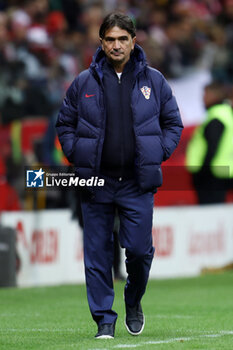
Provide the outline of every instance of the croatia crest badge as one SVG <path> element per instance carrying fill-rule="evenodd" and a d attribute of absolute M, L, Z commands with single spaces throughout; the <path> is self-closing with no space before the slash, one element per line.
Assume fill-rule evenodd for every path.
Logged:
<path fill-rule="evenodd" d="M 140 89 L 142 93 L 147 100 L 150 98 L 151 88 L 147 87 L 148 86 L 144 86 Z"/>

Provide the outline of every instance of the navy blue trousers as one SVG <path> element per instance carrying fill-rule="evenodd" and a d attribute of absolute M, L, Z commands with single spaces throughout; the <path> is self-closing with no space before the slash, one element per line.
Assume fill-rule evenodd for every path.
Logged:
<path fill-rule="evenodd" d="M 82 199 L 82 209 L 84 225 L 84 258 L 86 282 L 88 302 L 92 316 L 97 324 L 111 323 L 115 322 L 117 318 L 117 314 L 112 308 L 114 298 L 114 294 L 112 274 L 113 258 L 114 254 L 113 245 L 113 228 L 115 213 L 117 208 L 120 221 L 120 226 L 119 239 L 121 246 L 126 249 L 126 270 L 128 275 L 124 291 L 126 304 L 133 306 L 140 301 L 145 291 L 154 254 L 154 249 L 152 243 L 153 192 L 141 193 L 134 180 L 122 180 L 105 177 L 105 185 L 95 189 L 95 199 Z"/>

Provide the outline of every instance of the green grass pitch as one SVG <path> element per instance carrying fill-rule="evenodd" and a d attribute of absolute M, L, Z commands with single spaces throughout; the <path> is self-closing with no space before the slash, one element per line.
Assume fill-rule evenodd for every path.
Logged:
<path fill-rule="evenodd" d="M 124 283 L 120 282 L 115 282 L 115 297 L 114 308 L 119 315 L 116 327 L 115 340 L 98 340 L 94 339 L 97 327 L 91 318 L 87 303 L 85 285 L 74 285 L 40 288 L 8 288 L 0 289 L 0 350 L 31 350 L 35 349 L 52 350 L 63 350 L 76 349 L 85 350 L 136 349 L 140 350 L 151 349 L 195 349 L 212 350 L 233 349 L 233 272 L 228 272 L 223 274 L 202 276 L 197 278 L 162 280 L 150 280 L 142 304 L 146 319 L 145 329 L 141 335 L 134 337 L 128 334 L 124 326 L 124 304 L 122 299 Z"/>

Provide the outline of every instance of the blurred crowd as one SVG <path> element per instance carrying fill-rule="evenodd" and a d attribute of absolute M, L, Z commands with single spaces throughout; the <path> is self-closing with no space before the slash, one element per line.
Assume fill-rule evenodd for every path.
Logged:
<path fill-rule="evenodd" d="M 58 110 L 67 88 L 73 79 L 79 72 L 88 67 L 99 44 L 98 30 L 103 18 L 108 13 L 116 10 L 129 14 L 137 26 L 137 42 L 144 48 L 150 65 L 160 70 L 168 78 L 178 79 L 198 68 L 204 68 L 210 71 L 213 79 L 225 85 L 231 99 L 233 80 L 233 0 L 105 0 L 0 0 L 0 141 L 0 185 L 4 177 L 16 188 L 20 198 L 21 206 L 24 190 L 22 183 L 23 166 L 38 163 L 49 165 L 62 164 L 62 158 L 57 157 L 56 149 L 56 138 L 54 126 Z M 44 117 L 48 123 L 38 147 L 35 143 L 32 154 L 25 156 L 20 150 L 22 143 L 21 122 L 29 117 L 35 120 Z M 4 136 L 7 131 L 10 136 L 10 146 L 6 146 Z"/>

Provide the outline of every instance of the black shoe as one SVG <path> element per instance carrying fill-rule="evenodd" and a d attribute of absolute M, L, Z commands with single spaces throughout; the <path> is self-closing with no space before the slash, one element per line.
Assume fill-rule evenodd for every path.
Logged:
<path fill-rule="evenodd" d="M 145 319 L 143 313 L 140 303 L 133 307 L 131 307 L 125 303 L 126 311 L 125 325 L 128 332 L 132 335 L 137 335 L 141 334 L 144 328 L 145 323 Z"/>
<path fill-rule="evenodd" d="M 115 322 L 111 324 L 103 324 L 98 326 L 98 332 L 95 336 L 96 339 L 114 339 L 115 327 Z"/>

